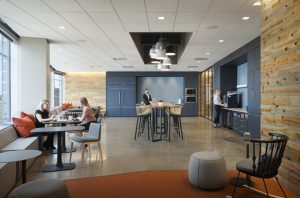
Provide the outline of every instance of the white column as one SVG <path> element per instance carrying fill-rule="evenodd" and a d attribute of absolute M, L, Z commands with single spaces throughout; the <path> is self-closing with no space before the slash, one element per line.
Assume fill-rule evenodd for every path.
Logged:
<path fill-rule="evenodd" d="M 34 38 L 21 38 L 17 43 L 14 50 L 13 48 L 11 53 L 16 53 L 16 61 L 12 61 L 11 74 L 11 115 L 18 118 L 21 110 L 28 113 L 34 113 L 38 104 L 41 100 L 46 98 L 50 99 L 50 76 L 49 53 L 49 44 L 46 39 Z"/>

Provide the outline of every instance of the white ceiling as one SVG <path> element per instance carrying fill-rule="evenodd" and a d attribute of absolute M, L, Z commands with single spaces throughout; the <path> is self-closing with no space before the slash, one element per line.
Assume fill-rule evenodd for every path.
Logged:
<path fill-rule="evenodd" d="M 50 62 L 53 67 L 63 72 L 79 71 L 156 71 L 155 65 L 145 65 L 142 60 L 128 32 L 193 32 L 192 36 L 177 65 L 172 66 L 172 71 L 202 71 L 240 47 L 260 35 L 260 7 L 251 5 L 257 0 L 0 0 L 0 17 L 16 32 L 22 37 L 28 37 L 47 38 L 50 43 Z M 194 61 L 194 58 L 208 58 L 208 60 L 199 63 Z M 244 16 L 249 16 L 250 20 L 244 21 L 240 19 Z M 128 60 L 116 61 L 112 58 L 125 58 Z M 206 29 L 213 25 L 217 25 L 218 29 Z M 159 21 L 157 16 L 164 16 L 165 20 Z M 132 68 L 123 68 L 123 66 L 135 66 Z M 187 66 L 200 66 L 192 69 Z M 225 41 L 219 44 L 220 39 Z M 62 25 L 65 29 L 59 29 Z"/>

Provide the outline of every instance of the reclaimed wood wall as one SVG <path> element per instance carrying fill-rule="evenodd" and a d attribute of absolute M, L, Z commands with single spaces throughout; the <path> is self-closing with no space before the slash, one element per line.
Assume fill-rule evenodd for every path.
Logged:
<path fill-rule="evenodd" d="M 282 133 L 288 135 L 290 139 L 287 146 L 279 174 L 281 181 L 300 196 L 300 106 L 300 52 L 299 48 L 300 42 L 300 0 L 262 0 L 261 17 L 261 114 L 261 132 L 263 137 L 270 131 Z"/>
<path fill-rule="evenodd" d="M 81 97 L 86 97 L 88 100 L 90 105 L 93 106 L 100 106 L 105 109 L 106 107 L 106 73 L 104 72 L 86 72 L 82 73 L 66 73 L 65 76 L 65 80 L 64 84 L 65 88 L 64 97 L 64 101 L 71 102 L 73 103 L 73 105 L 77 106 L 79 105 L 79 101 Z"/>

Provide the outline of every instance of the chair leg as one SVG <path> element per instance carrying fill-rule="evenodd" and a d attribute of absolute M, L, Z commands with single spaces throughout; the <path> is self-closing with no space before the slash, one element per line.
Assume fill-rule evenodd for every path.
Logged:
<path fill-rule="evenodd" d="M 179 123 L 180 128 L 179 126 L 180 131 L 182 140 L 183 140 L 183 132 L 182 128 L 181 117 L 178 117 Z"/>
<path fill-rule="evenodd" d="M 267 187 L 265 181 L 264 177 L 263 179 L 262 177 L 264 185 L 267 195 L 267 197 L 270 197 L 268 192 Z"/>
<path fill-rule="evenodd" d="M 85 143 L 82 143 L 82 147 L 81 145 L 82 149 L 81 148 L 82 151 L 82 169 L 84 166 L 84 157 L 85 147 Z"/>
<path fill-rule="evenodd" d="M 239 170 L 238 175 L 235 185 L 234 190 L 231 197 L 233 198 L 235 193 L 238 182 L 240 174 L 240 172 Z"/>
<path fill-rule="evenodd" d="M 279 182 L 278 178 L 279 177 L 275 176 L 276 180 L 280 187 L 283 193 L 285 198 L 287 197 L 280 183 Z"/>
<path fill-rule="evenodd" d="M 148 131 L 148 140 L 150 140 L 150 119 L 151 118 L 147 117 L 147 121 Z"/>
<path fill-rule="evenodd" d="M 141 135 L 142 121 L 142 117 L 139 117 L 139 121 L 138 132 L 138 137 L 142 136 Z"/>
<path fill-rule="evenodd" d="M 103 158 L 102 153 L 101 143 L 99 142 L 98 141 L 98 146 L 100 154 L 101 161 L 103 162 Z"/>
<path fill-rule="evenodd" d="M 251 182 L 251 175 L 248 175 L 247 180 L 248 178 L 248 186 L 250 186 Z"/>
<path fill-rule="evenodd" d="M 71 141 L 71 145 L 70 156 L 69 161 L 71 164 L 72 153 L 73 145 L 73 141 Z"/>
<path fill-rule="evenodd" d="M 88 143 L 88 151 L 89 157 L 91 160 L 91 150 L 90 143 Z"/>
<path fill-rule="evenodd" d="M 136 140 L 136 138 L 138 131 L 138 127 L 139 117 L 137 116 L 136 128 L 135 133 L 134 139 Z"/>

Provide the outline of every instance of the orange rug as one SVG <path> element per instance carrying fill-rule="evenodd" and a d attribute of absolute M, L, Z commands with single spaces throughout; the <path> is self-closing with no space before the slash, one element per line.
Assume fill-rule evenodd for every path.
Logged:
<path fill-rule="evenodd" d="M 118 198 L 148 198 L 157 197 L 165 198 L 170 197 L 174 198 L 195 197 L 211 197 L 222 198 L 231 194 L 233 190 L 233 186 L 229 183 L 222 189 L 211 191 L 202 190 L 194 187 L 189 183 L 186 170 L 174 171 L 147 171 L 128 173 L 106 176 L 102 176 L 78 179 L 64 180 L 68 188 L 71 198 L 93 197 Z M 268 190 L 274 195 L 283 196 L 283 195 L 276 181 L 268 178 L 267 183 Z M 262 195 L 258 195 L 245 189 L 238 188 L 234 197 L 250 198 L 263 197 Z M 261 179 L 253 178 L 255 185 L 254 187 L 264 191 L 264 186 Z M 228 179 L 237 176 L 237 172 L 232 170 L 228 172 Z M 285 192 L 289 198 L 297 196 L 293 193 L 285 188 Z M 241 174 L 243 178 L 245 176 Z"/>

